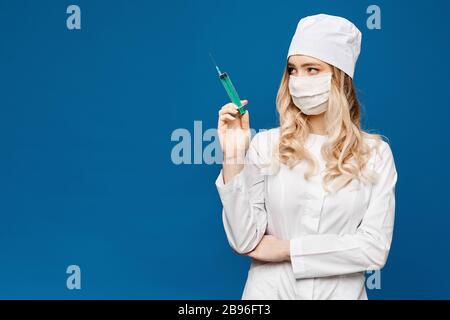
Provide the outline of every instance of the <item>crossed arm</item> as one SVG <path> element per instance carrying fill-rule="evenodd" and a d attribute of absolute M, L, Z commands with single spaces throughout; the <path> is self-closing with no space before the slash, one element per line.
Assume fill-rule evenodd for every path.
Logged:
<path fill-rule="evenodd" d="M 296 278 L 303 278 L 320 277 L 351 273 L 375 269 L 381 269 L 385 264 L 389 253 L 393 230 L 395 201 L 395 187 L 397 175 L 393 158 L 389 145 L 385 143 L 381 147 L 380 157 L 376 163 L 375 170 L 379 175 L 378 181 L 373 187 L 369 205 L 355 234 L 338 235 L 334 234 L 320 234 L 308 235 L 288 240 L 278 239 L 271 235 L 266 235 L 267 219 L 264 202 L 264 176 L 256 175 L 251 166 L 247 166 L 229 182 L 225 185 L 220 174 L 216 182 L 222 202 L 224 206 L 222 215 L 227 238 L 231 246 L 237 253 L 249 256 L 255 259 L 271 262 L 290 261 Z M 249 157 L 258 157 L 257 150 L 249 148 Z"/>

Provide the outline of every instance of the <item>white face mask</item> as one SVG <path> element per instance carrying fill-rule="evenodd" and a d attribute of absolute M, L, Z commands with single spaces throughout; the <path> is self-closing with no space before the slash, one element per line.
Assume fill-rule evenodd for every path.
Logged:
<path fill-rule="evenodd" d="M 332 73 L 324 73 L 319 75 L 309 76 L 290 76 L 289 81 L 289 90 L 295 105 L 300 109 L 302 113 L 309 115 L 315 115 L 320 114 L 326 111 L 328 107 L 328 102 L 331 84 Z"/>

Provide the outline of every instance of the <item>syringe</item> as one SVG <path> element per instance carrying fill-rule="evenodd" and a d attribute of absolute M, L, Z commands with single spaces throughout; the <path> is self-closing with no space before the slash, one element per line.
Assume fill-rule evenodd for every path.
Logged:
<path fill-rule="evenodd" d="M 218 73 L 220 79 L 229 97 L 234 104 L 237 105 L 239 113 L 242 116 L 246 111 L 245 107 L 242 104 L 239 96 L 234 86 L 233 85 L 229 76 L 226 72 L 221 72 L 214 59 L 210 53 L 210 56 L 213 62 Z"/>

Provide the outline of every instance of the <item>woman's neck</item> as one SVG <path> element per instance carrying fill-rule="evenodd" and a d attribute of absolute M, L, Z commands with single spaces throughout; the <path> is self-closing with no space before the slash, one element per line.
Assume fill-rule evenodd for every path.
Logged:
<path fill-rule="evenodd" d="M 315 134 L 322 135 L 326 135 L 327 133 L 326 128 L 325 117 L 325 113 L 322 113 L 318 115 L 312 115 L 308 117 L 308 123 L 310 128 L 310 132 Z"/>

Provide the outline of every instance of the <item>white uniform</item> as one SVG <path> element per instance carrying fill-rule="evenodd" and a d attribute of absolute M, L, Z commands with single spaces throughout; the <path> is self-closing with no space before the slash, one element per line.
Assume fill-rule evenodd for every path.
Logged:
<path fill-rule="evenodd" d="M 380 175 L 375 185 L 366 185 L 355 180 L 335 194 L 325 191 L 321 184 L 325 163 L 319 150 L 328 137 L 311 133 L 305 145 L 314 155 L 320 167 L 319 172 L 308 181 L 304 180 L 305 163 L 301 162 L 291 170 L 282 163 L 276 172 L 261 165 L 270 161 L 273 145 L 279 141 L 279 127 L 255 134 L 247 152 L 244 169 L 227 184 L 223 183 L 222 170 L 215 182 L 223 205 L 222 219 L 229 244 L 239 254 L 247 253 L 254 249 L 265 233 L 290 241 L 291 262 L 269 263 L 252 260 L 242 299 L 367 299 L 364 272 L 368 270 L 381 269 L 387 260 L 393 232 L 395 204 L 395 189 L 397 174 L 391 149 L 386 142 L 367 139 L 368 143 L 379 152 L 373 152 L 368 165 Z"/>

